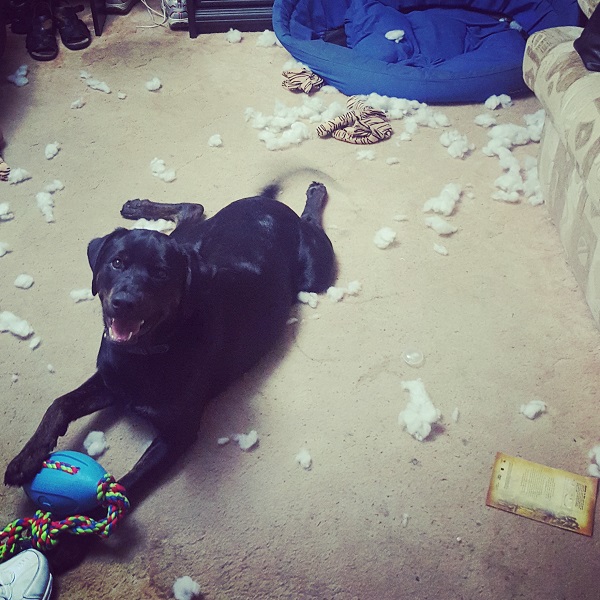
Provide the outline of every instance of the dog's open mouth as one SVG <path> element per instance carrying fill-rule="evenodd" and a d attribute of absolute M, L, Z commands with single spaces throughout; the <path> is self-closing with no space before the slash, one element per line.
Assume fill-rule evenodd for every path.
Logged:
<path fill-rule="evenodd" d="M 138 335 L 141 329 L 144 324 L 144 320 L 129 320 L 117 318 L 112 318 L 108 320 L 107 325 L 108 334 L 111 341 L 118 343 L 125 343 L 132 342 Z"/>

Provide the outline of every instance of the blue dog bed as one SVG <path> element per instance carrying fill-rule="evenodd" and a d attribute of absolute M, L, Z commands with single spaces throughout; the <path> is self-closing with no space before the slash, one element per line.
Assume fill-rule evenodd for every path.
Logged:
<path fill-rule="evenodd" d="M 433 103 L 481 102 L 494 94 L 520 95 L 528 91 L 522 77 L 522 64 L 527 36 L 542 29 L 578 23 L 579 13 L 576 0 L 275 0 L 273 8 L 273 28 L 279 40 L 292 56 L 346 95 L 377 93 L 383 95 Z M 391 31 L 404 31 L 400 40 L 387 39 L 385 34 Z"/>

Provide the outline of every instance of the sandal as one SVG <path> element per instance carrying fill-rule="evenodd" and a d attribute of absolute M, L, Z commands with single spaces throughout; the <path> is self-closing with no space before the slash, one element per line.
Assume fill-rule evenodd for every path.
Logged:
<path fill-rule="evenodd" d="M 91 43 L 91 34 L 87 26 L 77 17 L 77 13 L 85 9 L 83 5 L 69 6 L 57 6 L 54 10 L 54 14 L 55 22 L 63 44 L 70 50 L 80 50 L 88 47 Z"/>
<path fill-rule="evenodd" d="M 58 46 L 56 38 L 56 32 L 50 4 L 46 2 L 40 2 L 34 6 L 31 30 L 27 33 L 26 42 L 26 48 L 32 58 L 39 61 L 49 61 L 55 59 L 58 54 Z"/>

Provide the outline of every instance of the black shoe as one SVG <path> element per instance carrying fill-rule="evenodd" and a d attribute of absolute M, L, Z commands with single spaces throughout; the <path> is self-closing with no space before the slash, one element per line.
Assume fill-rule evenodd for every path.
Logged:
<path fill-rule="evenodd" d="M 26 34 L 31 30 L 33 13 L 31 0 L 8 0 L 7 5 L 8 21 L 9 19 L 11 31 L 16 34 Z"/>
<path fill-rule="evenodd" d="M 31 28 L 26 37 L 26 48 L 32 58 L 39 61 L 49 61 L 55 59 L 58 54 L 58 45 L 56 37 L 56 28 L 51 7 L 49 2 L 37 2 L 33 7 L 33 17 L 31 23 Z"/>
<path fill-rule="evenodd" d="M 600 71 L 600 7 L 596 7 L 585 26 L 581 35 L 573 44 L 574 48 L 580 56 L 585 67 L 591 71 Z"/>

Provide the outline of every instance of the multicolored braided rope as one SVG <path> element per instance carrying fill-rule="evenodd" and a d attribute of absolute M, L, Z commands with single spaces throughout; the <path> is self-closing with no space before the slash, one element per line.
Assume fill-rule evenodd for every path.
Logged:
<path fill-rule="evenodd" d="M 106 518 L 99 520 L 80 515 L 68 517 L 62 520 L 53 520 L 51 513 L 40 510 L 36 511 L 34 516 L 19 519 L 10 524 L 0 532 L 0 563 L 14 554 L 26 548 L 32 548 L 45 552 L 59 543 L 58 536 L 64 532 L 74 535 L 96 535 L 105 538 L 109 536 L 124 516 L 130 505 L 125 493 L 125 489 L 109 474 L 105 474 L 98 484 L 97 489 L 98 504 L 108 510 Z M 48 468 L 62 468 L 55 463 Z"/>

